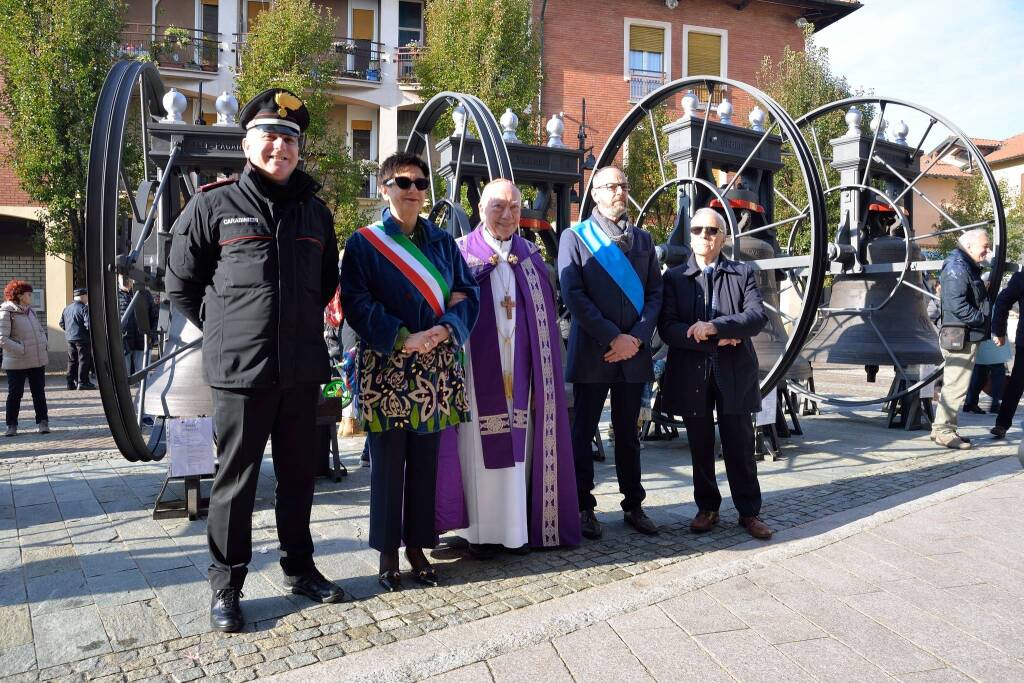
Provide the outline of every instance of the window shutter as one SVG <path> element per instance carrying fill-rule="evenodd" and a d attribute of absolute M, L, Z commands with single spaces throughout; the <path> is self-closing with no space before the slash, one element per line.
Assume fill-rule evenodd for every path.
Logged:
<path fill-rule="evenodd" d="M 687 76 L 702 75 L 712 75 L 717 76 L 721 75 L 721 35 L 691 32 L 688 34 L 687 55 Z"/>
<path fill-rule="evenodd" d="M 632 25 L 630 27 L 630 50 L 662 54 L 664 51 L 664 34 L 663 29 L 655 27 Z"/>

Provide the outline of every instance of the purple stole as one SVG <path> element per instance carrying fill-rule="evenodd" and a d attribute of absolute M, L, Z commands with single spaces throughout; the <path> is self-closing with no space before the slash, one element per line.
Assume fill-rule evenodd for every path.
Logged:
<path fill-rule="evenodd" d="M 496 265 L 496 255 L 478 229 L 459 240 L 459 246 L 480 287 L 480 315 L 469 339 L 475 392 L 474 420 L 481 433 L 484 464 L 487 469 L 507 468 L 525 460 L 528 419 L 533 419 L 531 489 L 529 524 L 530 546 L 577 545 L 580 541 L 578 508 L 562 362 L 561 338 L 556 306 L 545 263 L 536 247 L 518 235 L 514 236 L 511 253 L 517 260 L 512 266 L 516 288 L 516 339 L 514 353 L 512 412 L 510 417 L 504 386 L 499 349 L 501 344 L 496 327 L 491 277 Z"/>

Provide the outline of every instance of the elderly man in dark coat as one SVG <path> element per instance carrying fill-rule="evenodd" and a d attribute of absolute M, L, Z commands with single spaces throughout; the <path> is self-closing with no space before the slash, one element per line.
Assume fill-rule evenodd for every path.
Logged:
<path fill-rule="evenodd" d="M 609 392 L 611 396 L 611 417 L 615 435 L 615 463 L 625 521 L 642 533 L 655 534 L 659 529 L 640 507 L 646 495 L 641 482 L 638 422 L 644 385 L 654 378 L 650 344 L 661 306 L 661 272 L 650 233 L 633 226 L 626 212 L 629 186 L 621 169 L 607 166 L 594 172 L 592 196 L 597 206 L 588 219 L 564 232 L 560 239 L 558 259 L 559 280 L 563 300 L 571 315 L 566 381 L 573 383 L 574 413 L 571 428 L 583 536 L 594 539 L 603 533 L 595 514 L 594 473 L 591 444 Z"/>
<path fill-rule="evenodd" d="M 761 498 L 754 456 L 754 434 L 751 414 L 761 409 L 758 379 L 758 362 L 751 339 L 761 331 L 767 321 L 752 267 L 720 256 L 726 235 L 725 219 L 711 208 L 697 210 L 691 222 L 692 253 L 687 263 L 671 268 L 664 274 L 663 305 L 658 327 L 661 338 L 670 346 L 665 372 L 661 381 L 660 410 L 683 417 L 691 449 L 695 501 L 699 511 L 691 523 L 692 532 L 708 532 L 718 521 L 722 498 L 717 485 L 714 452 L 714 411 L 717 415 L 727 475 L 733 502 L 739 514 L 739 522 L 754 538 L 769 539 L 773 533 L 760 518 Z"/>

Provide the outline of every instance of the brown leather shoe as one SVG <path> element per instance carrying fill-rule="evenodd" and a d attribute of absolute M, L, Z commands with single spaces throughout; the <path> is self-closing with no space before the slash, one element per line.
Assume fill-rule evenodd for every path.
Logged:
<path fill-rule="evenodd" d="M 760 540 L 767 540 L 771 538 L 773 533 L 769 527 L 757 516 L 745 517 L 740 516 L 739 519 L 739 524 L 746 529 L 751 536 Z"/>
<path fill-rule="evenodd" d="M 690 530 L 695 533 L 702 533 L 710 531 L 719 521 L 719 513 L 716 511 L 699 511 L 690 524 Z"/>
<path fill-rule="evenodd" d="M 964 439 L 955 432 L 944 432 L 942 433 L 933 433 L 930 438 L 939 445 L 951 449 L 966 450 L 971 448 L 971 444 L 969 440 Z"/>

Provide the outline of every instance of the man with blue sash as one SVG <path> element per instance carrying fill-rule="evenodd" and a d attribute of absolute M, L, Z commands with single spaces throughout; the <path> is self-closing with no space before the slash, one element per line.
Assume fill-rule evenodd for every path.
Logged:
<path fill-rule="evenodd" d="M 662 302 L 662 279 L 651 235 L 632 224 L 627 214 L 629 186 L 621 169 L 607 166 L 594 172 L 592 196 L 597 206 L 588 219 L 561 234 L 558 258 L 559 279 L 563 301 L 571 315 L 566 381 L 573 383 L 573 418 L 571 428 L 581 520 L 581 534 L 590 539 L 600 538 L 603 529 L 595 514 L 594 471 L 591 446 L 607 397 L 611 393 L 611 416 L 615 437 L 615 463 L 625 521 L 643 534 L 656 534 L 658 526 L 646 515 L 641 506 L 646 495 L 641 480 L 638 422 L 644 385 L 654 379 L 650 342 L 656 326 Z"/>

